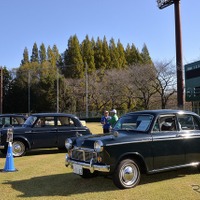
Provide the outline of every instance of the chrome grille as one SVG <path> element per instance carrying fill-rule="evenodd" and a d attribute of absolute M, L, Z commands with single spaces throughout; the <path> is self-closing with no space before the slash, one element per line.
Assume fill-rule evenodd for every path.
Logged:
<path fill-rule="evenodd" d="M 94 159 L 95 162 L 97 159 L 97 153 L 93 151 L 86 150 L 84 149 L 85 150 L 81 149 L 76 149 L 72 150 L 71 158 L 79 161 L 90 162 L 91 159 Z"/>

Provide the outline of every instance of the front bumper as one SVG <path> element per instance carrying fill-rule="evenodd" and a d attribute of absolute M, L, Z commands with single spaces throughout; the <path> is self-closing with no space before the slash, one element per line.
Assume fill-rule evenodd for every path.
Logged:
<path fill-rule="evenodd" d="M 65 164 L 67 168 L 69 166 L 73 167 L 73 163 L 74 164 L 82 166 L 83 169 L 87 169 L 90 170 L 91 174 L 92 173 L 95 171 L 106 172 L 110 172 L 110 165 L 105 165 L 95 164 L 93 163 L 93 159 L 90 160 L 90 163 L 81 162 L 77 161 L 71 160 L 68 154 L 66 154 Z"/>

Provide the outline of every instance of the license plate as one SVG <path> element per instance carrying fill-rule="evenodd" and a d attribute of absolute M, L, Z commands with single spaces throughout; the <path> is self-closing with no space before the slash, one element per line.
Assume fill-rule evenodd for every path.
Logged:
<path fill-rule="evenodd" d="M 73 164 L 73 172 L 76 174 L 83 175 L 83 170 L 82 166 L 75 164 Z"/>

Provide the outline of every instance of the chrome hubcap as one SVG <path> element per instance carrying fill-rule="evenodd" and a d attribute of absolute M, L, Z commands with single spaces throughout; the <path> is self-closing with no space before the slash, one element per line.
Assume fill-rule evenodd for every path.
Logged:
<path fill-rule="evenodd" d="M 137 180 L 138 176 L 138 172 L 136 166 L 134 165 L 128 165 L 124 166 L 121 170 L 121 179 L 124 185 L 129 186 L 133 185 Z"/>
<path fill-rule="evenodd" d="M 24 152 L 25 148 L 23 144 L 19 142 L 16 143 L 15 141 L 13 144 L 13 153 L 15 156 L 19 156 Z"/>

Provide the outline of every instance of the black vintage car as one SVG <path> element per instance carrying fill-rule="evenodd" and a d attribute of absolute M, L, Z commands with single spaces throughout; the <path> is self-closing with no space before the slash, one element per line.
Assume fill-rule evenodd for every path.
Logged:
<path fill-rule="evenodd" d="M 16 157 L 25 155 L 26 152 L 31 149 L 42 148 L 46 148 L 57 147 L 60 149 L 65 149 L 65 142 L 66 138 L 70 137 L 71 138 L 76 137 L 80 135 L 90 135 L 91 133 L 87 127 L 82 125 L 81 121 L 75 116 L 70 114 L 58 113 L 40 113 L 36 114 L 33 114 L 27 118 L 24 124 L 20 127 L 13 127 L 13 142 L 12 146 L 13 150 L 13 155 Z M 7 135 L 7 129 L 5 128 L 0 131 L 0 145 L 4 149 L 1 149 L 2 153 L 6 153 L 8 144 L 6 141 Z"/>
<path fill-rule="evenodd" d="M 150 110 L 148 111 L 141 111 L 128 113 L 119 119 L 111 133 L 102 135 L 103 134 L 81 137 L 80 137 L 75 140 L 67 139 L 65 144 L 68 151 L 66 155 L 66 161 L 65 165 L 73 167 L 73 172 L 85 178 L 91 177 L 99 174 L 108 175 L 112 175 L 113 181 L 116 186 L 121 189 L 131 188 L 137 185 L 140 181 L 141 173 L 151 174 L 169 170 L 192 166 L 197 167 L 200 171 L 200 117 L 196 114 L 192 112 L 179 110 Z"/>

